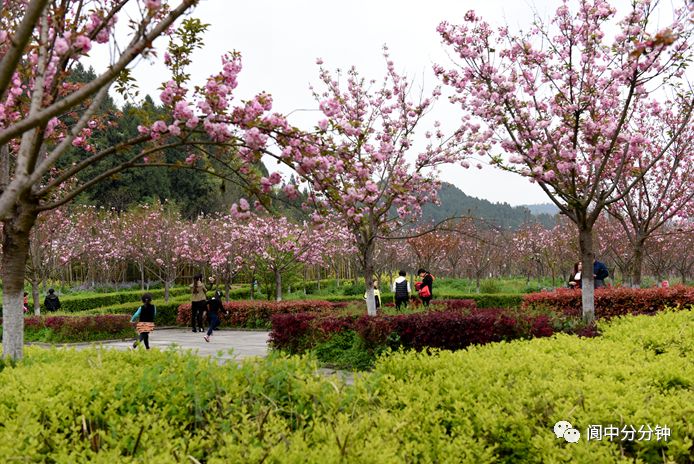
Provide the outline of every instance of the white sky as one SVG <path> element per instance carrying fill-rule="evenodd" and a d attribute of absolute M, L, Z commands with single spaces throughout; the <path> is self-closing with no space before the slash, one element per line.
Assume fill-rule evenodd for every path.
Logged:
<path fill-rule="evenodd" d="M 225 0 L 202 0 L 193 15 L 210 24 L 205 40 L 205 47 L 194 55 L 194 64 L 191 68 L 192 82 L 202 84 L 207 77 L 219 69 L 221 54 L 234 49 L 242 52 L 243 68 L 236 93 L 238 99 L 246 99 L 263 90 L 273 94 L 274 110 L 285 114 L 297 110 L 313 110 L 317 108 L 308 88 L 310 83 L 318 85 L 316 58 L 322 57 L 328 69 L 344 68 L 355 65 L 363 76 L 378 80 L 386 73 L 381 48 L 386 43 L 396 67 L 418 85 L 429 90 L 438 83 L 432 71 L 433 62 L 448 66 L 451 62 L 435 29 L 442 19 L 452 23 L 461 23 L 464 13 L 471 9 L 495 26 L 507 24 L 512 28 L 529 29 L 534 9 L 545 19 L 562 3 L 557 0 L 470 0 L 464 1 L 442 0 L 383 0 L 342 2 L 311 0 L 260 0 L 240 2 Z M 441 174 L 441 179 L 452 183 L 469 195 L 514 205 L 550 202 L 540 188 L 522 177 L 487 167 L 481 170 L 452 166 Z M 143 93 L 148 93 L 158 102 L 158 87 L 168 76 L 163 66 L 142 61 L 134 68 L 133 73 Z M 447 126 L 453 127 L 461 115 L 460 109 L 441 98 L 420 130 L 421 134 L 438 118 Z M 317 112 L 295 112 L 291 122 L 306 127 L 312 127 L 320 117 Z M 96 69 L 106 64 L 106 54 L 95 55 L 93 50 L 92 57 Z M 168 39 L 161 39 L 154 45 L 163 50 Z M 626 10 L 618 7 L 618 17 Z M 119 23 L 126 23 L 126 18 L 121 17 Z"/>

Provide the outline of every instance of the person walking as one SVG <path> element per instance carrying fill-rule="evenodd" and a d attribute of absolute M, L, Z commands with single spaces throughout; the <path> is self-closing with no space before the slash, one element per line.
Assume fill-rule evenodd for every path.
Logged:
<path fill-rule="evenodd" d="M 156 315 L 156 309 L 155 305 L 151 304 L 152 296 L 150 293 L 145 293 L 141 298 L 143 303 L 133 315 L 130 321 L 131 323 L 138 319 L 136 330 L 139 336 L 132 345 L 135 350 L 140 342 L 144 342 L 145 347 L 148 351 L 150 349 L 149 342 L 149 334 L 153 331 L 155 326 L 154 322 Z"/>
<path fill-rule="evenodd" d="M 411 291 L 409 282 L 406 278 L 406 273 L 403 269 L 399 271 L 399 276 L 393 283 L 392 290 L 394 294 L 395 298 L 395 304 L 396 310 L 400 310 L 402 306 L 407 307 L 410 296 Z"/>
<path fill-rule="evenodd" d="M 210 342 L 214 331 L 220 324 L 220 315 L 222 311 L 224 311 L 222 299 L 223 295 L 221 291 L 216 291 L 213 297 L 207 301 L 207 311 L 209 323 L 209 327 L 205 336 L 202 336 L 206 342 Z"/>
<path fill-rule="evenodd" d="M 46 311 L 54 312 L 61 308 L 61 304 L 59 298 L 55 293 L 54 289 L 50 288 L 47 295 L 44 300 L 44 306 Z"/>
<path fill-rule="evenodd" d="M 429 306 L 430 301 L 433 299 L 433 276 L 429 272 L 422 268 L 421 268 L 416 272 L 422 279 L 419 289 L 418 289 L 420 297 L 424 306 Z"/>
<path fill-rule="evenodd" d="M 206 289 L 203 283 L 203 278 L 202 274 L 196 274 L 194 277 L 193 284 L 190 285 L 191 289 L 191 318 L 192 332 L 204 332 L 203 325 L 203 313 L 206 309 L 207 304 Z"/>

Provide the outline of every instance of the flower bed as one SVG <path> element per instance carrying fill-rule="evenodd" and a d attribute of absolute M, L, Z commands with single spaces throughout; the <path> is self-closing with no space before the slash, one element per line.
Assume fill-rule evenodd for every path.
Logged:
<path fill-rule="evenodd" d="M 234 301 L 224 303 L 224 307 L 228 314 L 220 314 L 221 323 L 225 326 L 251 328 L 270 328 L 270 318 L 274 314 L 313 312 L 328 312 L 342 305 L 320 300 L 307 300 L 272 302 L 256 300 L 257 301 Z M 177 324 L 186 326 L 190 325 L 191 317 L 191 303 L 185 303 L 178 306 Z"/>
<path fill-rule="evenodd" d="M 595 318 L 609 318 L 622 315 L 653 314 L 667 307 L 687 306 L 694 305 L 694 287 L 680 286 L 666 288 L 633 289 L 629 288 L 600 288 L 595 290 Z M 542 292 L 524 295 L 522 307 L 530 309 L 549 309 L 566 315 L 578 317 L 581 315 L 581 290 L 561 289 L 550 292 Z"/>

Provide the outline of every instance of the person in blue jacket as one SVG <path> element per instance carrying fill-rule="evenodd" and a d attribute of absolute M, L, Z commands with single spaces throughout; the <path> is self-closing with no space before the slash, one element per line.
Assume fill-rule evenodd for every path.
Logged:
<path fill-rule="evenodd" d="M 143 303 L 133 315 L 130 321 L 131 323 L 138 319 L 139 320 L 136 326 L 139 337 L 133 344 L 133 349 L 137 348 L 139 342 L 143 342 L 147 350 L 150 350 L 149 341 L 149 335 L 155 328 L 154 322 L 156 315 L 156 309 L 155 305 L 151 304 L 152 296 L 150 293 L 145 293 L 141 298 Z"/>
<path fill-rule="evenodd" d="M 594 288 L 600 288 L 605 286 L 604 280 L 609 277 L 609 273 L 607 268 L 605 264 L 595 259 L 593 268 L 594 280 Z"/>

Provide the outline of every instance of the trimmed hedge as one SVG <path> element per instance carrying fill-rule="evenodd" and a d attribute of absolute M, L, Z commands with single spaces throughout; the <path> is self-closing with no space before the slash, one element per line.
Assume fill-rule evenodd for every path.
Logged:
<path fill-rule="evenodd" d="M 169 303 L 165 303 L 164 300 L 151 302 L 157 307 L 157 312 L 155 324 L 163 326 L 176 325 L 176 321 L 178 313 L 178 308 L 183 302 L 188 300 L 187 294 L 186 296 L 170 300 Z M 81 312 L 80 315 L 126 314 L 133 315 L 141 304 L 138 300 L 137 302 L 126 303 L 118 305 L 103 307 Z"/>
<path fill-rule="evenodd" d="M 163 299 L 164 293 L 164 289 L 156 289 L 144 292 L 140 290 L 109 293 L 88 297 L 70 296 L 60 297 L 62 312 L 80 312 L 108 306 L 114 306 L 126 303 L 139 302 L 143 293 L 147 292 L 153 295 L 153 299 Z M 185 287 L 175 287 L 170 290 L 170 296 L 173 298 L 189 294 L 190 290 Z"/>
<path fill-rule="evenodd" d="M 252 301 L 225 302 L 224 307 L 228 314 L 221 314 L 220 317 L 222 325 L 233 327 L 258 328 L 269 328 L 271 316 L 275 314 L 311 312 L 327 312 L 335 309 L 336 305 L 324 300 L 301 300 L 276 302 L 272 301 L 256 300 Z M 187 302 L 178 306 L 178 315 L 176 321 L 178 325 L 189 326 L 191 319 L 191 304 Z"/>
<path fill-rule="evenodd" d="M 471 347 L 464 351 L 394 353 L 378 360 L 373 372 L 355 376 L 353 385 L 317 373 L 318 363 L 305 357 L 254 359 L 220 365 L 217 359 L 170 351 L 127 352 L 105 349 L 47 350 L 29 346 L 24 360 L 17 364 L 0 361 L 0 454 L 5 461 L 89 463 L 141 462 L 164 463 L 170 462 L 415 463 L 600 463 L 625 462 L 686 464 L 692 462 L 694 385 L 694 312 L 683 311 L 622 319 L 601 326 L 603 337 L 589 339 L 565 336 Z M 586 430 L 591 425 L 669 426 L 672 435 L 666 440 L 586 440 Z M 581 433 L 580 443 L 571 444 L 555 436 L 552 427 L 559 420 L 567 420 Z"/>
<path fill-rule="evenodd" d="M 503 308 L 469 310 L 455 309 L 396 315 L 365 316 L 349 315 L 343 316 L 312 313 L 276 314 L 272 316 L 272 330 L 270 334 L 270 342 L 274 348 L 294 353 L 302 352 L 328 340 L 337 333 L 353 330 L 357 333 L 367 350 L 377 350 L 385 347 L 415 349 L 436 348 L 454 350 L 462 349 L 473 344 L 482 344 L 513 339 L 551 336 L 555 332 L 554 322 L 548 315 L 524 313 Z"/>
<path fill-rule="evenodd" d="M 478 308 L 519 308 L 523 301 L 523 294 L 506 294 L 500 293 L 496 294 L 472 293 L 474 294 L 444 293 L 439 293 L 434 290 L 434 302 L 440 299 L 469 299 L 474 300 Z"/>
<path fill-rule="evenodd" d="M 630 314 L 653 314 L 662 310 L 666 307 L 689 306 L 694 304 L 694 287 L 680 286 L 666 288 L 652 288 L 644 289 L 622 288 L 600 288 L 595 290 L 595 318 L 608 318 Z M 577 289 L 559 289 L 554 291 L 529 294 L 523 296 L 523 308 L 548 309 L 571 316 L 580 317 L 582 313 L 581 291 Z"/>
<path fill-rule="evenodd" d="M 134 335 L 134 330 L 128 316 L 122 315 L 94 315 L 92 316 L 33 316 L 24 318 L 25 336 L 25 341 L 35 341 L 59 343 L 79 342 L 117 338 Z"/>

